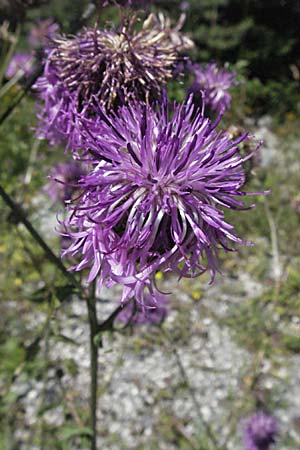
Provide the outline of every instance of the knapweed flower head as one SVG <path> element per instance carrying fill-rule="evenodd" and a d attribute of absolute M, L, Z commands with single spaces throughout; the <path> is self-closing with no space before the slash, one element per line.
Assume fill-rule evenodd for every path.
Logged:
<path fill-rule="evenodd" d="M 244 440 L 245 450 L 269 450 L 271 446 L 275 442 L 279 431 L 277 422 L 275 418 L 263 412 L 259 412 L 250 417 L 245 421 L 244 426 Z"/>
<path fill-rule="evenodd" d="M 42 109 L 39 116 L 41 120 L 40 135 L 54 141 L 61 135 L 66 136 L 71 134 L 74 118 L 74 112 L 85 111 L 88 115 L 91 98 L 96 98 L 99 104 L 108 110 L 115 108 L 121 103 L 127 103 L 135 99 L 148 100 L 156 99 L 160 94 L 162 85 L 172 78 L 172 71 L 178 61 L 180 54 L 192 46 L 191 40 L 182 35 L 179 30 L 181 23 L 173 28 L 169 20 L 162 15 L 150 14 L 143 24 L 141 30 L 135 30 L 136 17 L 132 16 L 119 30 L 101 30 L 94 28 L 85 29 L 73 38 L 57 37 L 53 41 L 46 58 L 44 74 L 37 82 L 36 88 L 43 103 Z"/>
<path fill-rule="evenodd" d="M 60 163 L 53 167 L 50 171 L 50 178 L 49 182 L 45 186 L 44 190 L 49 196 L 53 201 L 64 203 L 71 199 L 73 195 L 78 187 L 78 182 L 81 178 L 86 173 L 81 163 L 74 161 L 66 163 Z"/>
<path fill-rule="evenodd" d="M 189 90 L 189 92 L 194 94 L 195 99 L 202 101 L 202 93 L 204 93 L 206 105 L 207 106 L 218 113 L 222 113 L 229 108 L 231 101 L 231 97 L 229 90 L 235 83 L 236 77 L 235 73 L 224 68 L 218 67 L 216 63 L 210 63 L 205 67 L 199 64 L 190 65 L 190 69 L 195 78 L 193 83 Z"/>
<path fill-rule="evenodd" d="M 235 235 L 232 224 L 225 222 L 223 208 L 238 210 L 246 207 L 241 199 L 246 194 L 241 189 L 245 181 L 243 163 L 253 155 L 241 158 L 238 145 L 246 138 L 246 133 L 235 141 L 230 140 L 227 133 L 216 130 L 214 125 L 200 111 L 194 112 L 193 101 L 190 97 L 187 103 L 175 106 L 172 118 L 169 118 L 166 101 L 158 112 L 147 106 L 139 103 L 121 107 L 117 113 L 106 114 L 103 110 L 94 111 L 100 120 L 81 118 L 81 144 L 85 149 L 85 158 L 89 154 L 93 169 L 79 183 L 82 194 L 65 225 L 73 242 L 65 254 L 76 255 L 81 261 L 72 267 L 75 271 L 90 267 L 88 282 L 98 277 L 99 285 L 121 283 L 124 287 L 122 301 L 133 297 L 142 302 L 145 288 L 155 296 L 155 271 L 174 271 L 181 277 L 196 277 L 209 269 L 212 280 L 218 268 L 219 249 L 229 250 L 231 241 L 243 244 L 248 244 Z"/>
<path fill-rule="evenodd" d="M 117 315 L 117 320 L 127 325 L 154 325 L 162 323 L 166 317 L 168 313 L 168 299 L 165 295 L 159 294 L 156 295 L 155 302 L 149 294 L 144 295 L 144 301 L 142 305 L 140 302 L 135 301 L 131 301 L 126 304 L 121 312 Z"/>
<path fill-rule="evenodd" d="M 31 53 L 23 52 L 16 52 L 12 57 L 7 66 L 5 73 L 6 78 L 10 78 L 14 77 L 18 72 L 21 76 L 25 75 L 27 77 L 31 75 L 33 73 L 34 59 L 33 55 Z"/>

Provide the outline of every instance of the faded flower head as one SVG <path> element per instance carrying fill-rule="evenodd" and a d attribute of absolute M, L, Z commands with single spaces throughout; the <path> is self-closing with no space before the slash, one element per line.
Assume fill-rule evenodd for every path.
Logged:
<path fill-rule="evenodd" d="M 81 119 L 81 144 L 87 160 L 88 153 L 94 169 L 80 180 L 81 197 L 73 207 L 71 215 L 66 225 L 73 242 L 65 254 L 81 255 L 79 263 L 72 268 L 77 271 L 89 266 L 89 282 L 98 277 L 99 285 L 110 285 L 118 282 L 124 285 L 122 301 L 133 297 L 142 302 L 145 288 L 155 297 L 155 271 L 174 271 L 181 277 L 196 277 L 209 269 L 212 280 L 218 268 L 218 254 L 220 249 L 229 250 L 230 241 L 248 245 L 233 233 L 234 226 L 225 221 L 223 208 L 238 210 L 244 209 L 245 205 L 240 199 L 246 195 L 241 189 L 245 181 L 243 163 L 253 155 L 242 158 L 239 153 L 239 144 L 246 138 L 245 134 L 233 142 L 225 132 L 217 132 L 214 125 L 199 112 L 195 112 L 191 97 L 186 104 L 175 106 L 173 117 L 169 119 L 166 102 L 159 112 L 138 103 L 120 108 L 117 114 L 106 115 L 102 110 L 94 110 L 99 119 Z"/>
<path fill-rule="evenodd" d="M 43 76 L 37 81 L 36 88 L 44 105 L 40 114 L 41 123 L 40 130 L 40 135 L 56 141 L 59 134 L 65 136 L 70 133 L 74 119 L 73 112 L 84 111 L 88 114 L 92 96 L 106 109 L 116 108 L 119 104 L 126 103 L 135 99 L 150 101 L 159 97 L 162 85 L 172 78 L 172 71 L 179 59 L 180 53 L 186 50 L 192 46 L 192 42 L 180 33 L 181 21 L 175 28 L 171 27 L 170 21 L 161 14 L 157 15 L 150 14 L 139 31 L 134 29 L 137 18 L 133 17 L 119 30 L 110 30 L 86 29 L 73 38 L 57 37 L 49 48 Z"/>
<path fill-rule="evenodd" d="M 202 91 L 204 94 L 205 102 L 207 106 L 218 113 L 222 113 L 229 108 L 231 101 L 231 96 L 228 91 L 235 83 L 235 73 L 224 68 L 219 68 L 216 63 L 211 63 L 204 67 L 202 65 L 196 64 L 190 66 L 190 70 L 194 75 L 195 79 L 189 90 L 189 92 L 194 94 L 196 100 L 201 100 Z"/>
<path fill-rule="evenodd" d="M 86 173 L 81 163 L 74 161 L 72 161 L 68 163 L 62 163 L 58 164 L 51 169 L 50 174 L 50 178 L 49 182 L 45 186 L 44 190 L 49 196 L 53 201 L 58 201 L 64 203 L 71 199 L 73 195 L 78 187 L 78 182 L 82 176 Z"/>
<path fill-rule="evenodd" d="M 27 77 L 31 75 L 33 73 L 33 69 L 34 59 L 32 54 L 31 53 L 23 52 L 16 52 L 12 57 L 8 65 L 5 74 L 6 78 L 10 78 L 14 77 L 19 71 L 21 76 L 24 75 Z"/>
<path fill-rule="evenodd" d="M 255 414 L 246 420 L 244 426 L 244 440 L 245 450 L 269 450 L 270 447 L 275 441 L 279 431 L 277 422 L 275 418 L 263 412 L 258 412 L 260 413 Z"/>
<path fill-rule="evenodd" d="M 147 293 L 144 297 L 144 304 L 134 301 L 130 301 L 117 316 L 117 320 L 125 324 L 140 325 L 148 324 L 150 325 L 159 324 L 163 322 L 168 313 L 168 300 L 165 295 L 157 294 L 155 300 Z"/>

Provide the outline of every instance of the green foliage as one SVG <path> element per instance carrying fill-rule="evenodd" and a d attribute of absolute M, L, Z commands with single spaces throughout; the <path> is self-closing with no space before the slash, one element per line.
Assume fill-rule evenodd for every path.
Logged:
<path fill-rule="evenodd" d="M 300 336 L 288 335 L 284 335 L 283 338 L 283 344 L 285 348 L 289 351 L 293 353 L 300 353 Z"/>
<path fill-rule="evenodd" d="M 74 427 L 69 426 L 66 426 L 62 427 L 60 432 L 61 440 L 64 441 L 69 441 L 75 437 L 91 437 L 92 435 L 92 431 L 91 429 L 86 427 L 80 428 L 73 426 Z"/>
<path fill-rule="evenodd" d="M 270 312 L 260 298 L 255 298 L 257 299 L 249 300 L 231 309 L 231 312 L 226 319 L 222 322 L 234 330 L 234 334 L 240 345 L 247 348 L 253 352 L 258 352 L 262 351 L 267 357 L 271 357 L 276 350 L 273 347 L 272 336 L 276 329 L 276 326 Z"/>
<path fill-rule="evenodd" d="M 5 341 L 0 347 L 0 358 L 2 362 L 1 366 L 2 376 L 8 377 L 13 375 L 14 371 L 19 367 L 24 360 L 25 355 L 25 351 L 20 344 L 17 338 L 12 337 Z"/>
<path fill-rule="evenodd" d="M 243 98 L 244 102 L 243 112 L 247 112 L 254 117 L 260 117 L 266 114 L 274 114 L 276 119 L 282 121 L 282 119 L 287 112 L 293 112 L 296 114 L 300 114 L 300 89 L 299 82 L 286 80 L 278 81 L 274 80 L 270 80 L 265 83 L 258 78 L 248 79 L 250 80 L 243 79 L 242 85 L 238 86 L 233 89 L 233 98 L 239 99 Z"/>
<path fill-rule="evenodd" d="M 231 308 L 223 323 L 229 326 L 234 330 L 234 334 L 239 344 L 247 348 L 252 352 L 262 352 L 266 357 L 275 359 L 277 355 L 288 352 L 293 353 L 300 353 L 300 335 L 293 333 L 290 321 L 293 317 L 299 317 L 300 313 L 300 274 L 292 269 L 288 277 L 279 289 L 273 288 L 267 290 L 261 296 L 248 299 L 237 306 Z"/>

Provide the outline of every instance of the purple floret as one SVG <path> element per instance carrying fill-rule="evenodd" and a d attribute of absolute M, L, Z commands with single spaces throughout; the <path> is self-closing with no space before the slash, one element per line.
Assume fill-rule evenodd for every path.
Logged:
<path fill-rule="evenodd" d="M 231 101 L 231 97 L 229 90 L 235 83 L 236 77 L 235 73 L 224 68 L 219 68 L 216 63 L 211 63 L 204 67 L 199 64 L 190 65 L 190 70 L 195 78 L 193 83 L 189 90 L 189 92 L 194 94 L 196 100 L 201 101 L 202 91 L 204 94 L 205 102 L 207 106 L 218 113 L 222 113 L 229 108 Z"/>
<path fill-rule="evenodd" d="M 235 235 L 233 226 L 225 221 L 223 208 L 241 210 L 246 208 L 242 198 L 247 194 L 241 190 L 245 180 L 243 165 L 256 151 L 243 158 L 239 154 L 239 145 L 248 135 L 243 135 L 233 142 L 225 132 L 215 130 L 215 126 L 199 112 L 195 112 L 191 97 L 186 104 L 175 105 L 174 115 L 169 119 L 166 103 L 158 113 L 146 105 L 137 103 L 119 108 L 118 114 L 107 115 L 101 108 L 95 110 L 94 119 L 78 119 L 81 144 L 85 156 L 95 168 L 78 183 L 83 194 L 74 206 L 66 226 L 74 242 L 65 253 L 79 257 L 80 262 L 73 266 L 74 271 L 89 268 L 88 283 L 98 277 L 99 286 L 120 283 L 124 285 L 122 302 L 134 297 L 142 303 L 145 287 L 155 297 L 155 272 L 160 271 L 174 271 L 181 277 L 197 277 L 209 269 L 212 280 L 218 268 L 218 256 L 220 249 L 229 250 L 231 242 L 250 245 Z"/>
<path fill-rule="evenodd" d="M 263 412 L 258 412 L 260 413 L 255 414 L 246 420 L 244 426 L 244 440 L 245 450 L 269 450 L 270 446 L 275 442 L 279 431 L 277 422 L 275 418 Z"/>

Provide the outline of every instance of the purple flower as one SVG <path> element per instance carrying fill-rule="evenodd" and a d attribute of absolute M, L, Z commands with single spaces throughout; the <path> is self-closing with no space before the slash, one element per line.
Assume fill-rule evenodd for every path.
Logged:
<path fill-rule="evenodd" d="M 244 203 L 235 197 L 243 197 L 247 194 L 241 190 L 245 180 L 243 164 L 254 152 L 243 158 L 239 155 L 239 144 L 246 139 L 247 133 L 232 142 L 227 133 L 215 130 L 215 126 L 199 112 L 195 112 L 191 97 L 187 103 L 175 106 L 174 115 L 169 120 L 166 101 L 159 112 L 139 103 L 121 107 L 118 112 L 108 115 L 100 109 L 94 111 L 97 118 L 87 119 L 82 116 L 80 129 L 81 143 L 87 160 L 89 154 L 93 170 L 78 182 L 83 194 L 74 206 L 66 227 L 74 242 L 64 254 L 81 255 L 80 262 L 73 266 L 74 271 L 90 267 L 88 282 L 98 277 L 99 287 L 104 283 L 108 286 L 118 282 L 124 285 L 122 301 L 134 297 L 143 304 L 144 287 L 155 297 L 155 271 L 174 271 L 181 277 L 197 277 L 209 268 L 212 280 L 218 268 L 218 253 L 221 248 L 229 250 L 229 241 L 249 245 L 234 234 L 232 225 L 225 221 L 223 208 L 238 210 L 245 209 Z"/>
<path fill-rule="evenodd" d="M 274 443 L 278 434 L 278 426 L 277 422 L 275 418 L 263 412 L 260 412 L 253 415 L 245 421 L 244 428 L 244 440 L 245 450 L 269 450 L 270 446 Z"/>
<path fill-rule="evenodd" d="M 35 86 L 43 103 L 39 116 L 41 123 L 39 129 L 39 136 L 48 138 L 52 143 L 60 139 L 71 135 L 74 127 L 74 112 L 83 111 L 89 116 L 91 99 L 96 98 L 100 105 L 108 110 L 122 103 L 127 103 L 137 98 L 148 101 L 159 97 L 162 85 L 172 78 L 172 71 L 178 61 L 180 52 L 184 51 L 192 46 L 192 42 L 179 32 L 181 22 L 173 29 L 169 20 L 162 15 L 157 16 L 150 14 L 139 31 L 134 30 L 135 17 L 131 18 L 120 30 L 110 30 L 86 29 L 72 39 L 61 37 L 55 38 L 47 52 L 44 73 L 39 79 Z"/>
<path fill-rule="evenodd" d="M 85 173 L 85 171 L 80 163 L 74 161 L 67 163 L 61 163 L 52 168 L 50 172 L 50 179 L 49 183 L 45 186 L 44 190 L 49 196 L 53 201 L 58 201 L 64 203 L 72 198 L 74 193 L 78 187 L 78 182 L 82 177 Z"/>
<path fill-rule="evenodd" d="M 203 91 L 206 105 L 218 113 L 223 113 L 230 106 L 231 100 L 231 96 L 228 91 L 235 83 L 235 73 L 224 68 L 220 68 L 214 63 L 209 63 L 206 67 L 196 64 L 190 66 L 190 70 L 194 75 L 195 79 L 189 90 L 189 92 L 194 94 L 196 100 L 201 100 L 201 93 Z"/>
<path fill-rule="evenodd" d="M 5 75 L 8 79 L 13 77 L 19 72 L 27 77 L 31 75 L 33 71 L 33 65 L 34 59 L 32 54 L 24 52 L 16 52 L 11 59 L 8 65 L 6 70 Z"/>
<path fill-rule="evenodd" d="M 135 301 L 131 301 L 125 306 L 121 313 L 117 316 L 117 320 L 123 323 L 128 324 L 138 325 L 149 324 L 159 324 L 164 320 L 168 313 L 167 303 L 168 303 L 166 296 L 159 294 L 156 296 L 155 301 L 151 296 L 146 294 L 144 298 L 144 304 Z"/>
<path fill-rule="evenodd" d="M 32 27 L 29 34 L 28 39 L 28 43 L 33 47 L 38 48 L 48 43 L 48 39 L 53 39 L 58 32 L 59 28 L 58 24 L 53 21 L 53 20 L 49 18 L 47 19 L 38 21 L 37 25 Z"/>
<path fill-rule="evenodd" d="M 186 12 L 190 7 L 190 2 L 188 1 L 181 1 L 179 6 L 181 11 Z"/>

